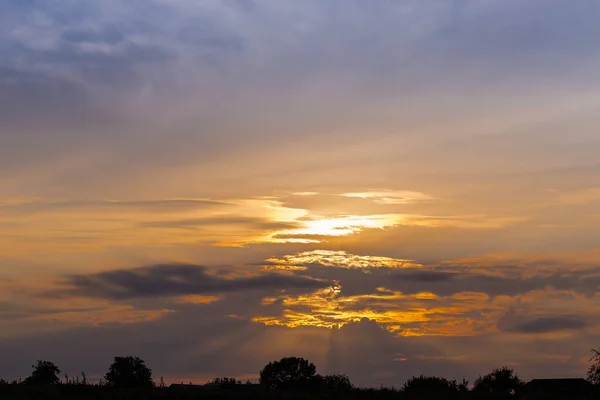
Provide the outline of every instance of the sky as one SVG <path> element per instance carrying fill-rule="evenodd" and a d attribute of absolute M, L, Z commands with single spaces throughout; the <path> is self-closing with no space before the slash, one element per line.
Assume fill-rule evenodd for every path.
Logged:
<path fill-rule="evenodd" d="M 138 355 L 166 382 L 202 382 L 221 375 L 254 380 L 267 362 L 286 356 L 304 357 L 316 364 L 318 373 L 345 373 L 358 386 L 400 386 L 411 376 L 423 374 L 470 380 L 506 364 L 525 378 L 584 377 L 591 349 L 600 343 L 600 134 L 600 46 L 600 2 L 593 0 L 302 0 L 6 0 L 0 3 L 0 355 L 0 378 L 27 376 L 36 359 L 50 359 L 71 376 L 85 371 L 90 379 L 100 379 L 115 356 Z"/>

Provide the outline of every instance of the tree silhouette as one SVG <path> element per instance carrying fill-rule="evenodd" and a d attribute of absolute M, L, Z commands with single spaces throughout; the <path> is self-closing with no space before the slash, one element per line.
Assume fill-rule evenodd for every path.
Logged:
<path fill-rule="evenodd" d="M 335 391 L 340 392 L 353 390 L 354 388 L 348 376 L 341 374 L 333 374 L 331 375 L 326 375 L 322 377 L 324 384 L 326 390 L 331 391 Z"/>
<path fill-rule="evenodd" d="M 600 384 L 600 350 L 594 349 L 590 350 L 592 356 L 589 361 L 594 363 L 592 363 L 587 372 L 587 380 L 593 384 L 596 385 Z"/>
<path fill-rule="evenodd" d="M 422 376 L 410 378 L 403 386 L 402 391 L 407 398 L 416 398 L 420 399 L 427 398 L 454 398 L 459 392 L 459 385 L 454 381 L 450 381 L 444 378 L 436 377 L 428 377 L 421 375 Z"/>
<path fill-rule="evenodd" d="M 37 386 L 41 386 L 58 384 L 60 381 L 59 375 L 61 371 L 56 365 L 51 362 L 47 361 L 38 361 L 37 364 L 32 366 L 34 370 L 30 377 L 26 378 L 24 383 L 27 385 Z"/>
<path fill-rule="evenodd" d="M 208 383 L 206 384 L 219 386 L 221 388 L 225 389 L 234 388 L 237 386 L 242 384 L 241 382 L 236 380 L 235 378 L 226 377 L 222 377 L 220 378 L 215 378 L 211 381 L 207 382 Z"/>
<path fill-rule="evenodd" d="M 144 361 L 137 357 L 115 357 L 113 363 L 105 376 L 106 383 L 108 386 L 125 388 L 140 387 L 153 387 L 154 383 L 152 379 L 152 371 L 146 366 Z"/>
<path fill-rule="evenodd" d="M 271 390 L 307 389 L 309 382 L 316 375 L 316 366 L 305 359 L 294 357 L 283 358 L 279 361 L 269 362 L 260 373 L 260 383 Z"/>
<path fill-rule="evenodd" d="M 484 376 L 479 376 L 474 383 L 474 392 L 504 395 L 514 395 L 520 391 L 524 385 L 524 383 L 513 370 L 507 367 L 503 367 L 495 370 Z"/>

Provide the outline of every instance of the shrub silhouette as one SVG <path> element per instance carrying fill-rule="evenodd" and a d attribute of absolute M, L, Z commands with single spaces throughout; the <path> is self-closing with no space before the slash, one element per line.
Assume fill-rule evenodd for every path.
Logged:
<path fill-rule="evenodd" d="M 339 374 L 333 374 L 331 375 L 326 375 L 322 377 L 324 381 L 325 386 L 325 390 L 330 391 L 343 392 L 355 389 L 347 375 Z"/>
<path fill-rule="evenodd" d="M 279 391 L 277 390 L 308 389 L 311 379 L 316 375 L 316 366 L 305 359 L 294 357 L 283 358 L 279 361 L 269 362 L 260 373 L 260 383 L 270 390 Z"/>
<path fill-rule="evenodd" d="M 236 380 L 235 378 L 223 377 L 221 378 L 215 378 L 211 381 L 207 382 L 207 384 L 212 385 L 216 385 L 224 389 L 234 388 L 237 386 L 242 384 L 241 382 Z"/>
<path fill-rule="evenodd" d="M 52 385 L 60 383 L 59 375 L 61 371 L 56 365 L 51 362 L 47 361 L 38 361 L 37 364 L 32 366 L 34 370 L 30 376 L 24 380 L 25 385 L 37 386 L 41 386 Z"/>
<path fill-rule="evenodd" d="M 501 367 L 484 376 L 479 376 L 474 383 L 474 391 L 480 393 L 484 393 L 508 396 L 514 395 L 520 392 L 524 385 L 524 383 L 513 370 L 507 367 Z"/>
<path fill-rule="evenodd" d="M 113 363 L 105 376 L 107 386 L 125 388 L 152 387 L 155 387 L 152 377 L 152 371 L 146 366 L 144 361 L 137 357 L 115 357 Z"/>
<path fill-rule="evenodd" d="M 600 350 L 596 349 L 590 349 L 592 356 L 589 361 L 593 363 L 589 368 L 587 372 L 587 380 L 595 385 L 600 385 Z"/>
<path fill-rule="evenodd" d="M 308 380 L 306 388 L 313 392 L 348 392 L 353 390 L 354 388 L 348 376 L 341 374 L 326 375 L 324 376 L 317 374 Z"/>
<path fill-rule="evenodd" d="M 444 378 L 436 377 L 428 377 L 422 375 L 418 377 L 412 377 L 406 382 L 402 388 L 402 392 L 407 398 L 412 399 L 456 398 L 459 392 L 459 385 L 454 381 L 450 381 Z"/>

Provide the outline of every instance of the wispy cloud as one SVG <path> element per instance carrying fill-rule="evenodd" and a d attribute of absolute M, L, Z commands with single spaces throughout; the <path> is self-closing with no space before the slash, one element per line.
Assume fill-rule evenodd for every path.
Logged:
<path fill-rule="evenodd" d="M 434 198 L 423 193 L 408 191 L 397 191 L 387 190 L 385 191 L 372 191 L 349 193 L 344 193 L 340 196 L 368 199 L 372 199 L 375 203 L 384 204 L 407 204 L 417 202 L 429 201 L 434 200 Z"/>

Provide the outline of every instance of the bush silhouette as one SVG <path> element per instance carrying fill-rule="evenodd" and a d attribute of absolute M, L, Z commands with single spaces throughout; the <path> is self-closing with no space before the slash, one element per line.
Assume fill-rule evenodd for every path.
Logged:
<path fill-rule="evenodd" d="M 154 383 L 152 379 L 152 371 L 146 366 L 144 361 L 137 357 L 115 357 L 113 364 L 110 366 L 109 370 L 105 376 L 107 386 L 125 388 L 150 387 L 155 387 Z"/>
<path fill-rule="evenodd" d="M 589 361 L 593 363 L 589 368 L 587 372 L 587 380 L 595 385 L 600 385 L 600 350 L 596 349 L 590 349 L 592 356 Z"/>
<path fill-rule="evenodd" d="M 511 396 L 520 392 L 524 385 L 524 383 L 513 370 L 507 367 L 503 367 L 494 370 L 487 375 L 478 377 L 474 383 L 474 391 L 480 393 L 496 394 L 498 395 Z"/>
<path fill-rule="evenodd" d="M 211 381 L 207 382 L 208 385 L 214 385 L 224 389 L 234 388 L 237 386 L 242 384 L 241 382 L 236 380 L 235 378 L 226 377 L 222 377 L 220 378 L 216 378 Z"/>
<path fill-rule="evenodd" d="M 269 362 L 260 373 L 260 383 L 270 390 L 275 390 L 308 389 L 311 379 L 316 375 L 316 366 L 305 359 L 294 357 L 283 358 L 279 361 Z"/>
<path fill-rule="evenodd" d="M 340 374 L 335 374 L 331 375 L 324 375 L 326 376 L 316 375 L 309 380 L 309 386 L 312 391 L 327 392 L 347 392 L 355 389 L 347 375 Z"/>
<path fill-rule="evenodd" d="M 412 399 L 456 398 L 459 392 L 459 385 L 454 381 L 450 381 L 444 378 L 436 377 L 428 377 L 422 375 L 418 377 L 412 377 L 406 382 L 402 388 L 402 392 L 407 398 Z"/>
<path fill-rule="evenodd" d="M 32 366 L 34 370 L 30 376 L 24 380 L 25 385 L 37 386 L 41 386 L 52 385 L 60 383 L 59 375 L 61 371 L 56 365 L 51 362 L 47 361 L 38 361 L 37 364 Z"/>

